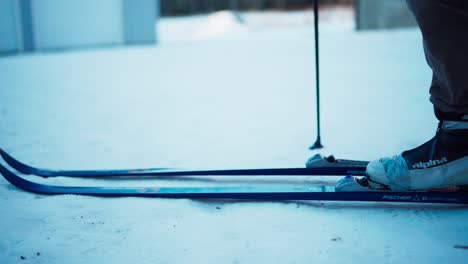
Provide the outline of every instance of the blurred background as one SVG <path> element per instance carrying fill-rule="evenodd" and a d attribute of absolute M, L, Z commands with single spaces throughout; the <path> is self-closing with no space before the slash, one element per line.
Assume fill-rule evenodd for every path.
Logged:
<path fill-rule="evenodd" d="M 313 5 L 313 0 L 136 0 L 106 0 L 96 1 L 90 0 L 72 1 L 50 0 L 2 0 L 0 4 L 0 53 L 12 53 L 30 51 L 87 47 L 109 45 L 156 44 L 160 38 L 160 31 L 173 37 L 176 33 L 171 34 L 171 29 L 184 35 L 177 38 L 189 38 L 191 33 L 199 36 L 212 35 L 216 32 L 234 30 L 236 24 L 247 24 L 244 15 L 248 16 L 262 11 L 279 12 L 295 11 L 296 18 L 290 17 L 288 22 L 285 16 L 250 17 L 250 26 L 307 23 L 313 22 L 313 15 L 309 11 Z M 408 10 L 404 0 L 319 0 L 320 7 L 324 14 L 323 21 L 345 21 L 351 23 L 356 30 L 390 28 L 415 26 L 414 20 Z M 196 32 L 180 32 L 180 28 L 162 24 L 159 29 L 155 26 L 163 19 L 178 16 L 196 16 L 224 11 L 230 12 L 211 20 L 212 25 Z M 306 10 L 303 17 L 299 17 L 302 11 Z"/>
<path fill-rule="evenodd" d="M 310 154 L 308 147 L 315 142 L 316 133 L 314 26 L 313 0 L 1 0 L 0 9 L 0 147 L 29 155 L 27 159 L 61 167 L 96 164 L 96 167 L 114 167 L 118 164 L 125 167 L 153 166 L 155 161 L 164 166 L 189 167 L 261 167 L 302 166 Z M 319 0 L 322 141 L 326 148 L 322 151 L 343 157 L 369 159 L 398 152 L 405 147 L 417 145 L 432 132 L 431 106 L 427 101 L 430 76 L 422 50 L 420 33 L 404 0 Z M 107 153 L 106 157 L 89 156 L 88 152 Z M 404 124 L 389 131 L 388 123 Z M 373 148 L 357 149 L 356 144 L 369 145 Z M 374 131 L 375 138 L 363 131 Z M 408 135 L 408 129 L 414 129 L 416 133 Z"/>

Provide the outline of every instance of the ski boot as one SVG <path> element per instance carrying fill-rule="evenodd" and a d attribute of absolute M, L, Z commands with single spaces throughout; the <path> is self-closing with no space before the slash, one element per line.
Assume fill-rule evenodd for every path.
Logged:
<path fill-rule="evenodd" d="M 436 189 L 441 189 L 452 186 L 459 186 L 468 185 L 468 115 L 451 119 L 440 119 L 441 113 L 436 113 L 440 121 L 435 137 L 424 144 L 414 149 L 406 151 L 391 158 L 383 158 L 369 163 L 366 170 L 367 176 L 361 179 L 351 177 L 347 177 L 339 181 L 335 187 L 336 191 L 358 191 L 381 190 L 404 191 L 414 191 Z"/>

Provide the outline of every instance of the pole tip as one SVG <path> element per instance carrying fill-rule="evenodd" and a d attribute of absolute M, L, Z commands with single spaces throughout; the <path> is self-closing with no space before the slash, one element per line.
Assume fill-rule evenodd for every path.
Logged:
<path fill-rule="evenodd" d="M 320 138 L 319 136 L 313 145 L 309 147 L 310 150 L 319 149 L 323 148 L 323 144 L 322 146 Z"/>

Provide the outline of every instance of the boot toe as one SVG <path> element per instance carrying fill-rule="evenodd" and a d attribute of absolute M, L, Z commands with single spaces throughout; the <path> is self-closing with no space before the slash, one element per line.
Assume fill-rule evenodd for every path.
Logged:
<path fill-rule="evenodd" d="M 380 183 L 380 184 L 389 185 L 390 182 L 388 176 L 387 178 L 387 173 L 383 162 L 381 158 L 380 160 L 376 160 L 372 161 L 367 165 L 366 172 L 369 178 L 373 181 Z"/>

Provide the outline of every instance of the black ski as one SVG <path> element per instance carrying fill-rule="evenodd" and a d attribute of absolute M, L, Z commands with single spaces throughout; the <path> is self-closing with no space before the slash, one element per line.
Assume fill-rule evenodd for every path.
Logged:
<path fill-rule="evenodd" d="M 319 155 L 315 156 L 314 166 L 310 168 L 276 168 L 254 169 L 213 170 L 173 170 L 165 168 L 132 169 L 112 170 L 55 170 L 38 168 L 28 165 L 17 160 L 0 148 L 0 154 L 7 164 L 16 170 L 24 174 L 41 176 L 46 177 L 67 176 L 72 177 L 86 177 L 143 176 L 208 176 L 212 175 L 223 176 L 258 176 L 262 175 L 275 176 L 293 175 L 297 176 L 326 175 L 342 176 L 349 175 L 360 176 L 364 175 L 368 162 L 364 161 L 342 160 L 331 157 L 326 158 Z"/>
<path fill-rule="evenodd" d="M 311 200 L 344 201 L 368 201 L 391 202 L 434 203 L 468 204 L 468 194 L 459 192 L 389 192 L 385 191 L 379 192 L 334 192 L 334 187 L 330 186 L 286 187 L 275 188 L 267 187 L 183 187 L 99 187 L 55 186 L 42 184 L 33 182 L 23 179 L 0 164 L 0 172 L 6 180 L 18 188 L 29 192 L 41 194 L 55 195 L 62 194 L 71 194 L 104 197 L 142 197 L 165 198 L 204 199 L 236 199 L 259 200 Z"/>

